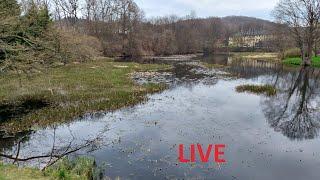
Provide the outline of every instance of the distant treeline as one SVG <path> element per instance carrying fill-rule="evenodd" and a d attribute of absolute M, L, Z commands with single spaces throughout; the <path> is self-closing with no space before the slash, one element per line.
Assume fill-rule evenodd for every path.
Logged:
<path fill-rule="evenodd" d="M 34 64 L 47 65 L 58 63 L 65 64 L 74 61 L 84 61 L 98 55 L 131 57 L 147 55 L 163 55 L 196 53 L 200 52 L 209 53 L 220 51 L 228 51 L 228 41 L 230 37 L 273 33 L 274 23 L 264 20 L 254 18 L 234 16 L 222 18 L 213 17 L 207 18 L 197 18 L 195 12 L 182 18 L 175 15 L 146 19 L 143 12 L 133 0 L 15 0 L 0 0 L 0 71 L 7 69 L 19 71 L 27 71 L 37 69 Z M 268 46 L 269 50 L 278 48 Z"/>
<path fill-rule="evenodd" d="M 184 17 L 179 17 L 175 15 L 146 19 L 143 12 L 133 0 L 88 0 L 84 1 L 76 0 L 71 1 L 61 0 L 54 0 L 51 4 L 52 13 L 55 20 L 61 28 L 66 28 L 73 27 L 78 31 L 98 38 L 101 42 L 103 50 L 103 54 L 107 56 L 129 56 L 152 55 L 160 55 L 181 54 L 203 52 L 209 53 L 220 50 L 225 50 L 228 45 L 228 38 L 235 35 L 248 35 L 269 33 L 275 23 L 259 19 L 246 17 L 234 17 L 218 18 L 214 17 L 206 18 L 197 18 L 194 12 Z"/>

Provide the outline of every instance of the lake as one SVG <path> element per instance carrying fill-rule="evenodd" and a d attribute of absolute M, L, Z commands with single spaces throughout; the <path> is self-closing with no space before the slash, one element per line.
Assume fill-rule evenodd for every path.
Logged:
<path fill-rule="evenodd" d="M 199 57 L 184 61 L 162 59 L 161 62 L 169 63 L 174 65 L 172 72 L 164 72 L 154 75 L 137 74 L 133 76 L 137 83 L 159 82 L 168 84 L 168 89 L 160 93 L 149 95 L 148 100 L 143 103 L 111 112 L 86 115 L 69 123 L 23 133 L 16 137 L 10 137 L 0 140 L 0 150 L 6 154 L 18 154 L 29 161 L 19 162 L 20 165 L 44 166 L 51 158 L 35 158 L 52 153 L 73 156 L 86 155 L 95 158 L 98 166 L 106 177 L 112 178 L 131 179 L 237 179 L 249 180 L 253 179 L 268 180 L 272 179 L 297 180 L 303 179 L 314 180 L 320 179 L 320 141 L 319 137 L 320 119 L 320 71 L 312 68 L 288 68 L 276 63 L 259 59 L 255 60 L 241 59 L 225 55 Z M 223 164 L 217 164 L 213 162 L 205 163 L 200 162 L 184 164 L 178 162 L 178 144 L 201 144 L 205 147 L 209 144 L 226 144 L 224 159 L 228 161 Z M 236 87 L 244 84 L 268 84 L 276 87 L 278 93 L 274 96 L 270 96 L 236 92 Z M 224 65 L 222 67 L 210 69 L 204 67 L 201 62 Z M 12 161 L 4 158 L 8 163 Z"/>

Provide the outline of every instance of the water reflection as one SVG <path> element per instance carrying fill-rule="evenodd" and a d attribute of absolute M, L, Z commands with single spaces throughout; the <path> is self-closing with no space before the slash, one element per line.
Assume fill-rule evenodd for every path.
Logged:
<path fill-rule="evenodd" d="M 275 97 L 263 98 L 265 99 L 262 104 L 262 108 L 266 118 L 271 127 L 275 129 L 275 131 L 280 132 L 287 137 L 293 140 L 313 139 L 318 136 L 318 132 L 320 127 L 320 105 L 320 79 L 319 81 L 320 71 L 311 67 L 306 67 L 299 69 L 292 69 L 284 68 L 281 64 L 271 61 L 260 59 L 243 59 L 221 54 L 213 56 L 203 57 L 203 60 L 208 63 L 218 64 L 227 66 L 226 70 L 240 78 L 249 79 L 258 78 L 258 83 L 264 83 L 274 85 L 278 92 Z"/>
<path fill-rule="evenodd" d="M 28 142 L 30 140 L 30 136 L 31 136 L 33 132 L 31 131 L 25 131 L 27 132 L 22 132 L 18 133 L 14 136 L 9 136 L 5 135 L 5 132 L 0 133 L 0 152 L 4 152 L 10 150 L 11 150 L 12 147 L 20 143 Z"/>
<path fill-rule="evenodd" d="M 211 64 L 217 64 L 226 66 L 231 64 L 232 62 L 232 57 L 230 55 L 226 54 L 216 54 L 214 55 L 208 55 L 200 56 L 195 59 L 197 59 L 203 62 L 205 62 Z"/>
<path fill-rule="evenodd" d="M 278 91 L 277 96 L 267 99 L 262 103 L 264 112 L 268 122 L 276 131 L 281 131 L 286 136 L 293 140 L 296 139 L 300 140 L 307 139 L 312 139 L 317 137 L 320 126 L 320 111 L 319 106 L 320 102 L 319 95 L 319 80 L 320 72 L 310 67 L 300 68 L 300 71 L 291 72 L 287 74 L 279 73 L 276 75 L 272 83 L 274 84 Z"/>
<path fill-rule="evenodd" d="M 283 68 L 281 64 L 275 62 L 271 62 L 266 60 L 253 59 L 247 60 L 249 59 L 229 59 L 228 67 L 228 71 L 236 75 L 241 78 L 245 78 L 248 79 L 264 75 L 271 75 L 275 74 L 275 73 L 283 70 Z"/>
<path fill-rule="evenodd" d="M 215 55 L 198 57 L 198 59 L 204 62 L 211 64 L 216 64 L 225 66 L 228 71 L 229 72 L 239 77 L 248 79 L 259 76 L 264 75 L 272 75 L 277 72 L 283 68 L 281 64 L 274 61 L 266 60 L 262 58 L 263 59 L 250 59 L 240 58 L 235 56 L 231 56 L 227 54 L 219 54 Z"/>

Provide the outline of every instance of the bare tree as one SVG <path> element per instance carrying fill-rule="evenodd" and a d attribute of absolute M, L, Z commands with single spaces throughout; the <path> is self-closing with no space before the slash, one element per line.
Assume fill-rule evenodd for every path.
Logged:
<path fill-rule="evenodd" d="M 274 15 L 280 23 L 284 23 L 288 25 L 292 35 L 293 35 L 297 45 L 300 48 L 302 60 L 302 64 L 305 66 L 311 65 L 312 53 L 313 48 L 318 35 L 318 25 L 320 17 L 320 0 L 280 0 L 274 11 Z"/>
<path fill-rule="evenodd" d="M 62 17 L 70 22 L 71 22 L 72 25 L 76 25 L 75 24 L 78 18 L 78 16 L 80 9 L 80 1 L 78 0 L 54 0 L 54 3 L 56 7 L 55 9 L 58 11 L 59 17 L 63 16 Z"/>

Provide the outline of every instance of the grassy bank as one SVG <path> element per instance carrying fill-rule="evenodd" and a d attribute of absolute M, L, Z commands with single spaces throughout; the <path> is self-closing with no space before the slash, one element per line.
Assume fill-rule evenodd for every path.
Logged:
<path fill-rule="evenodd" d="M 260 52 L 231 52 L 230 54 L 235 57 L 240 58 L 251 59 L 255 60 L 256 59 L 261 59 L 273 61 L 278 61 L 279 59 L 279 54 L 277 53 Z"/>
<path fill-rule="evenodd" d="M 83 158 L 78 158 L 74 160 L 63 159 L 56 164 L 43 171 L 33 168 L 20 168 L 16 166 L 12 165 L 5 165 L 0 162 L 0 180 L 28 180 L 32 179 L 45 180 L 59 179 L 64 180 L 83 180 L 92 179 L 97 176 L 98 176 L 98 172 L 96 170 L 94 160 L 88 158 L 82 157 Z"/>
<path fill-rule="evenodd" d="M 302 59 L 299 57 L 296 57 L 292 58 L 287 58 L 283 60 L 283 62 L 285 65 L 294 66 L 300 66 L 302 62 Z M 315 67 L 320 68 L 320 57 L 313 57 L 312 60 L 312 66 Z"/>
<path fill-rule="evenodd" d="M 0 129 L 9 132 L 15 132 L 32 129 L 39 127 L 44 127 L 56 123 L 66 122 L 82 115 L 99 111 L 108 111 L 135 104 L 144 100 L 147 93 L 157 92 L 164 88 L 162 85 L 151 84 L 144 86 L 136 85 L 131 79 L 128 74 L 136 71 L 156 71 L 171 68 L 166 65 L 154 65 L 148 64 L 144 65 L 135 63 L 118 63 L 106 58 L 82 64 L 72 64 L 62 67 L 49 69 L 45 72 L 35 74 L 30 77 L 25 75 L 19 76 L 14 74 L 0 76 L 0 86 Z"/>

